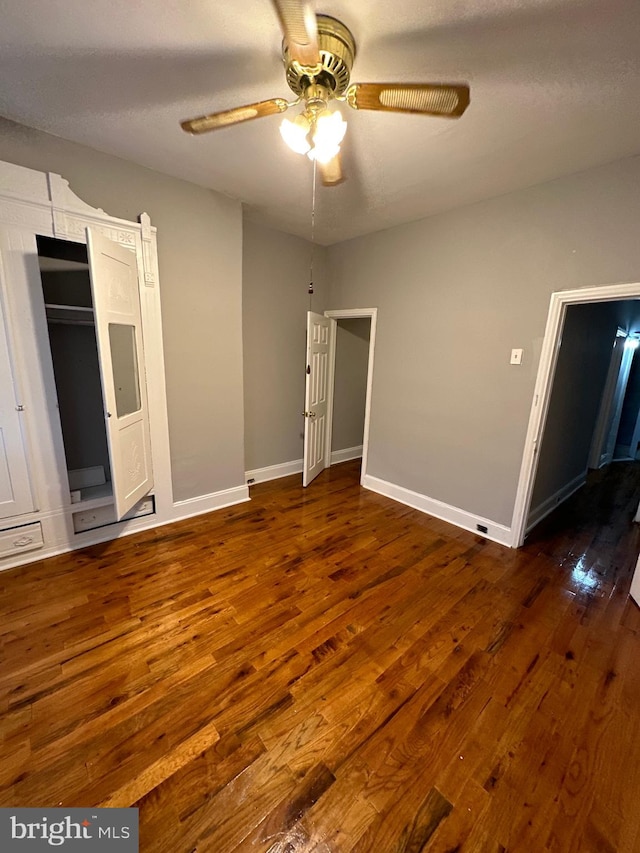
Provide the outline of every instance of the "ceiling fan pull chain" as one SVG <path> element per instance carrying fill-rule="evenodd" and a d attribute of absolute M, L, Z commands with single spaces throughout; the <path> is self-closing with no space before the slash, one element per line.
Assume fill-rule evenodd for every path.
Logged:
<path fill-rule="evenodd" d="M 311 240 L 310 263 L 310 277 L 308 289 L 309 297 L 309 310 L 312 311 L 312 299 L 314 291 L 313 276 L 313 269 L 315 242 L 315 216 L 316 194 L 317 160 L 313 159 L 312 184 L 312 195 L 311 218 Z"/>

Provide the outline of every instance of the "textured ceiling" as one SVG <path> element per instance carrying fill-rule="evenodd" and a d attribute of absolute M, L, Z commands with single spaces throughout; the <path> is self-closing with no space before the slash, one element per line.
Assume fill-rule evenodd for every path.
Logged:
<path fill-rule="evenodd" d="M 459 121 L 342 110 L 350 125 L 343 148 L 347 182 L 333 188 L 318 187 L 315 238 L 327 244 L 531 185 L 640 152 L 640 2 L 633 0 L 343 0 L 315 2 L 314 10 L 338 17 L 354 32 L 358 51 L 351 79 L 357 82 L 467 81 L 471 87 L 471 105 Z M 309 160 L 289 151 L 280 139 L 278 115 L 194 138 L 179 129 L 180 119 L 273 97 L 291 97 L 284 78 L 277 20 L 269 0 L 153 0 L 62 0 L 42 4 L 29 0 L 0 0 L 0 112 L 8 118 L 234 196 L 244 202 L 250 218 L 305 237 L 311 234 L 312 167 Z"/>

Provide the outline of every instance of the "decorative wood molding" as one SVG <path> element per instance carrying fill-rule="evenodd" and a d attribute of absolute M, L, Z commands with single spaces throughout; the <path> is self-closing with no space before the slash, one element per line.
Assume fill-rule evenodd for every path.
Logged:
<path fill-rule="evenodd" d="M 94 215 L 97 213 L 107 216 L 102 208 L 95 208 L 77 196 L 70 188 L 69 181 L 55 173 L 47 173 L 47 182 L 49 190 L 49 198 L 54 208 L 64 211 L 72 211 Z"/>
<path fill-rule="evenodd" d="M 156 283 L 156 278 L 154 262 L 153 231 L 149 216 L 146 212 L 141 214 L 139 218 L 141 226 L 142 250 L 142 255 L 145 286 L 154 287 Z"/>
<path fill-rule="evenodd" d="M 36 228 L 42 233 L 51 233 L 54 237 L 79 242 L 85 242 L 85 230 L 87 226 L 93 227 L 112 240 L 135 251 L 143 226 L 113 217 L 100 208 L 95 208 L 82 200 L 70 189 L 68 181 L 56 173 L 45 173 L 8 163 L 0 162 L 0 195 L 1 204 L 0 223 L 10 226 Z M 151 230 L 150 223 L 146 227 Z"/>
<path fill-rule="evenodd" d="M 40 233 L 47 233 L 52 232 L 52 213 L 50 209 L 23 201 L 18 201 L 0 193 L 0 197 L 3 202 L 0 206 L 0 224 L 10 227 L 21 228 L 37 228 Z"/>

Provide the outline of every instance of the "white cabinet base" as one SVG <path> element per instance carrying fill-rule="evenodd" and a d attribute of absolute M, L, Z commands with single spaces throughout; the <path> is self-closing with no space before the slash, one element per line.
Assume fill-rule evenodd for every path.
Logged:
<path fill-rule="evenodd" d="M 33 523 L 0 530 L 0 557 L 6 557 L 12 555 L 20 554 L 24 552 L 42 548 L 44 545 L 42 526 L 39 521 Z"/>
<path fill-rule="evenodd" d="M 117 522 L 114 504 L 77 511 L 72 514 L 74 532 L 79 533 L 107 526 Z M 122 521 L 151 515 L 155 512 L 153 496 L 146 496 L 124 515 Z"/>

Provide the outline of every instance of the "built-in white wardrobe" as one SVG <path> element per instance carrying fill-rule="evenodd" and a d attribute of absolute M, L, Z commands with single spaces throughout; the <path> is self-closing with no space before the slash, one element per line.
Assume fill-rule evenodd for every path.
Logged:
<path fill-rule="evenodd" d="M 82 202 L 61 177 L 0 162 L 0 569 L 59 553 L 173 519 L 160 305 L 155 231 L 145 213 L 137 223 L 116 219 Z"/>

